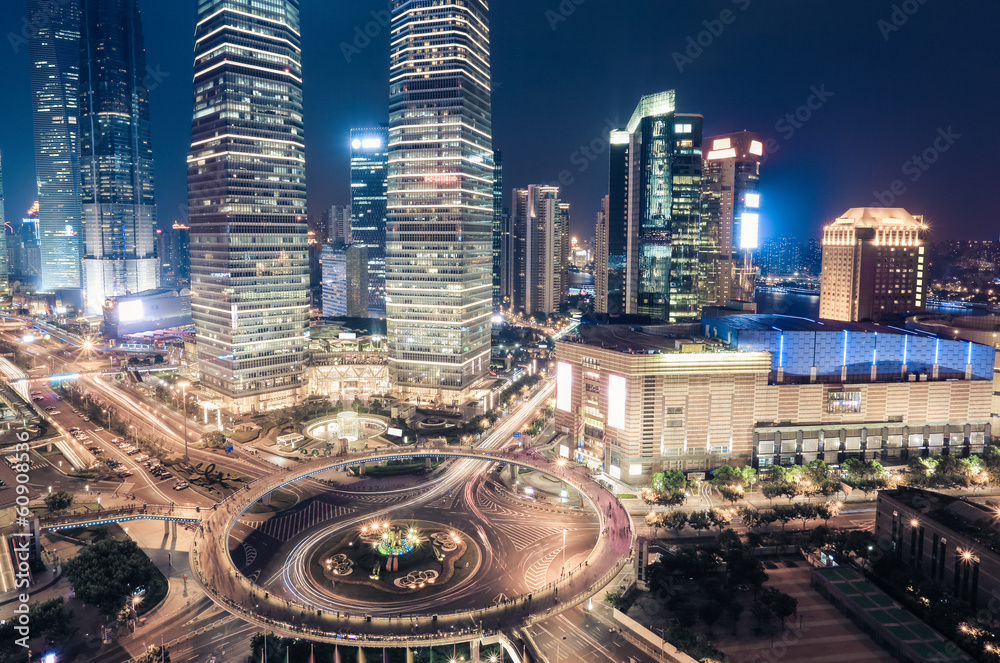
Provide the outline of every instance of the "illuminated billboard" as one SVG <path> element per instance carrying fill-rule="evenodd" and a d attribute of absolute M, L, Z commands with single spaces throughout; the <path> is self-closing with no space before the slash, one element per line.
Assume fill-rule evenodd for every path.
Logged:
<path fill-rule="evenodd" d="M 573 372 L 572 365 L 566 362 L 559 362 L 557 369 L 557 408 L 562 411 L 571 412 L 573 376 Z"/>
<path fill-rule="evenodd" d="M 751 208 L 759 208 L 760 204 L 760 193 L 749 193 L 749 192 L 745 194 L 745 203 L 746 207 Z"/>
<path fill-rule="evenodd" d="M 144 317 L 144 309 L 142 300 L 135 299 L 133 300 L 123 301 L 118 303 L 118 316 L 119 322 L 130 322 L 140 320 Z"/>
<path fill-rule="evenodd" d="M 625 426 L 625 405 L 627 393 L 627 384 L 624 377 L 616 375 L 610 375 L 608 387 L 608 425 L 622 430 Z"/>
<path fill-rule="evenodd" d="M 741 217 L 740 244 L 740 249 L 753 249 L 758 248 L 759 215 L 756 213 L 750 213 L 744 212 Z"/>

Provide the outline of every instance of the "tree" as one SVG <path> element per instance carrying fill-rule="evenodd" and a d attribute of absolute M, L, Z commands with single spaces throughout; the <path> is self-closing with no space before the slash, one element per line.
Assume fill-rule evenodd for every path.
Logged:
<path fill-rule="evenodd" d="M 686 512 L 674 510 L 663 513 L 660 518 L 661 525 L 673 529 L 678 536 L 680 533 L 688 523 L 688 515 Z"/>
<path fill-rule="evenodd" d="M 737 513 L 747 528 L 753 530 L 758 528 L 762 524 L 761 513 L 758 509 L 751 506 L 744 506 L 739 509 Z"/>
<path fill-rule="evenodd" d="M 807 521 L 816 517 L 817 513 L 815 506 L 808 503 L 795 504 L 794 509 L 796 518 L 801 519 L 803 523 L 803 530 L 805 529 Z"/>
<path fill-rule="evenodd" d="M 688 491 L 689 484 L 683 472 L 676 470 L 667 470 L 653 474 L 650 488 L 652 493 L 648 499 L 643 491 L 645 500 L 652 499 L 653 503 L 668 506 L 675 506 L 683 503 Z"/>
<path fill-rule="evenodd" d="M 226 446 L 227 439 L 224 433 L 220 431 L 212 431 L 202 435 L 202 442 L 209 448 L 221 448 Z"/>
<path fill-rule="evenodd" d="M 164 647 L 161 654 L 161 647 L 153 645 L 149 645 L 146 652 L 137 659 L 137 663 L 165 663 L 170 663 L 170 657 L 169 650 Z"/>
<path fill-rule="evenodd" d="M 784 624 L 787 617 L 797 613 L 797 599 L 789 595 L 772 588 L 768 588 L 762 598 L 765 604 L 769 606 L 770 612 L 781 620 L 782 630 L 784 630 Z"/>
<path fill-rule="evenodd" d="M 734 504 L 745 497 L 742 487 L 738 486 L 721 485 L 716 487 L 723 499 Z"/>
<path fill-rule="evenodd" d="M 620 590 L 606 592 L 604 599 L 610 605 L 614 608 L 620 610 L 624 605 L 624 593 Z"/>
<path fill-rule="evenodd" d="M 60 490 L 53 493 L 47 494 L 44 499 L 44 503 L 47 509 L 53 513 L 57 513 L 70 509 L 74 502 L 74 498 L 72 494 L 64 490 Z"/>
<path fill-rule="evenodd" d="M 777 521 L 781 521 L 782 527 L 782 531 L 784 531 L 786 523 L 797 517 L 797 512 L 795 508 L 791 506 L 787 506 L 780 505 L 772 509 Z"/>
<path fill-rule="evenodd" d="M 825 524 L 829 526 L 829 520 L 839 515 L 842 506 L 841 503 L 827 502 L 816 506 L 816 514 L 819 518 L 823 519 Z"/>
<path fill-rule="evenodd" d="M 118 614 L 132 596 L 141 592 L 148 592 L 161 575 L 157 569 L 132 539 L 119 540 L 108 538 L 96 542 L 85 548 L 65 565 L 67 576 L 75 588 L 77 598 L 83 602 L 95 606 L 104 614 L 110 616 Z"/>
<path fill-rule="evenodd" d="M 712 636 L 712 628 L 721 616 L 723 612 L 723 606 L 717 601 L 711 600 L 699 606 L 698 615 L 701 620 L 708 628 L 709 636 Z"/>
<path fill-rule="evenodd" d="M 885 469 L 878 461 L 872 460 L 863 460 L 852 458 L 846 460 L 843 464 L 844 475 L 843 480 L 847 485 L 864 490 L 861 484 L 867 481 L 880 480 L 885 480 L 887 475 Z"/>
<path fill-rule="evenodd" d="M 699 532 L 708 529 L 713 525 L 707 511 L 695 511 L 688 515 L 688 525 L 694 530 Z"/>
<path fill-rule="evenodd" d="M 730 511 L 714 507 L 707 512 L 708 519 L 712 526 L 718 527 L 721 533 L 722 529 L 729 524 L 731 520 Z"/>
<path fill-rule="evenodd" d="M 784 493 L 784 484 L 766 484 L 762 486 L 762 494 L 773 504 L 774 499 L 783 495 Z"/>
<path fill-rule="evenodd" d="M 730 554 L 735 550 L 742 550 L 742 540 L 736 531 L 731 528 L 727 528 L 720 533 L 716 540 L 717 545 L 728 554 Z"/>
<path fill-rule="evenodd" d="M 744 607 L 740 601 L 736 600 L 733 600 L 727 604 L 726 611 L 733 624 L 733 635 L 737 635 L 737 625 L 739 618 L 744 610 Z"/>

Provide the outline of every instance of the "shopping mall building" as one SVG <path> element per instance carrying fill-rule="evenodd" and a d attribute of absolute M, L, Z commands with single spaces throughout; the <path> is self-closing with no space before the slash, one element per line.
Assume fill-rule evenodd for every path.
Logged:
<path fill-rule="evenodd" d="M 627 483 L 639 485 L 664 468 L 700 473 L 725 464 L 787 465 L 821 459 L 832 465 L 851 457 L 877 459 L 889 465 L 905 463 L 912 455 L 979 453 L 989 434 L 995 351 L 992 346 L 884 325 L 841 322 L 769 315 L 733 315 L 702 320 L 700 331 L 682 327 L 581 326 L 579 336 L 557 341 L 557 428 L 568 436 L 560 451 Z"/>

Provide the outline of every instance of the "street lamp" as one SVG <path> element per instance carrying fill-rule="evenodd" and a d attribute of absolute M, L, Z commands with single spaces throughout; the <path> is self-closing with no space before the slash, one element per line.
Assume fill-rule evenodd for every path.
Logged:
<path fill-rule="evenodd" d="M 186 403 L 186 388 L 190 383 L 186 381 L 183 381 L 176 384 L 182 388 L 182 413 L 184 428 L 185 461 L 189 460 L 188 449 L 188 435 L 187 426 Z"/>
<path fill-rule="evenodd" d="M 562 547 L 563 545 L 562 552 L 562 566 L 563 570 L 565 569 L 566 557 L 566 538 L 567 530 L 563 528 L 563 542 Z"/>

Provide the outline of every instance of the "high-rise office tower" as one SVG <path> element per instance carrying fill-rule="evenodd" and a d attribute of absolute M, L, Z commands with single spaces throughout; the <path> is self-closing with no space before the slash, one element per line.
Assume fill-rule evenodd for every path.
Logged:
<path fill-rule="evenodd" d="M 610 200 L 608 195 L 601 200 L 601 208 L 597 215 L 595 230 L 594 276 L 595 284 L 594 310 L 599 313 L 608 313 L 609 295 L 609 244 L 610 240 L 609 231 L 609 210 Z"/>
<path fill-rule="evenodd" d="M 500 150 L 494 150 L 493 203 L 492 255 L 493 259 L 492 289 L 493 305 L 494 311 L 499 310 L 503 302 L 502 274 L 503 238 L 504 229 L 503 204 L 502 155 Z"/>
<path fill-rule="evenodd" d="M 347 263 L 346 248 L 340 245 L 330 244 L 324 244 L 322 248 L 322 309 L 324 317 L 332 317 L 345 316 L 347 312 Z"/>
<path fill-rule="evenodd" d="M 323 212 L 320 225 L 317 229 L 317 239 L 318 243 L 332 242 L 346 245 L 352 243 L 352 206 L 333 205 Z"/>
<path fill-rule="evenodd" d="M 386 242 L 386 297 L 390 367 L 393 382 L 402 392 L 448 403 L 465 401 L 489 372 L 492 289 L 493 154 L 491 140 L 491 97 L 488 4 L 483 0 L 394 0 L 391 37 L 388 216 Z"/>
<path fill-rule="evenodd" d="M 559 200 L 559 187 L 532 185 L 525 189 L 514 189 L 513 194 L 513 215 L 512 226 L 514 234 L 521 239 L 515 246 L 515 260 L 520 275 L 514 285 L 513 307 L 528 314 L 558 312 L 561 305 L 566 303 L 568 294 L 569 222 L 569 205 Z"/>
<path fill-rule="evenodd" d="M 78 142 L 78 112 L 80 100 L 80 0 L 28 0 L 27 20 L 32 29 L 29 39 L 36 174 L 38 189 L 42 276 L 39 288 L 44 292 L 81 288 L 81 253 Z"/>
<path fill-rule="evenodd" d="M 643 97 L 625 129 L 611 131 L 608 233 L 608 313 L 636 313 L 671 322 L 688 322 L 698 319 L 701 306 L 707 299 L 701 277 L 704 267 L 700 260 L 701 234 L 702 116 L 675 112 L 675 94 L 673 90 Z"/>
<path fill-rule="evenodd" d="M 350 317 L 363 318 L 369 317 L 369 281 L 368 268 L 369 260 L 367 247 L 355 245 L 351 245 L 346 248 L 346 315 Z"/>
<path fill-rule="evenodd" d="M 501 206 L 500 229 L 500 295 L 501 305 L 506 307 L 511 305 L 513 293 L 513 252 L 516 238 L 513 233 L 512 224 L 512 215 L 509 207 Z"/>
<path fill-rule="evenodd" d="M 28 209 L 21 221 L 18 240 L 19 244 L 19 272 L 22 279 L 38 286 L 41 282 L 41 275 L 43 267 L 41 256 L 40 231 L 39 217 L 40 205 L 36 200 L 32 207 Z"/>
<path fill-rule="evenodd" d="M 322 308 L 324 317 L 343 316 L 365 318 L 369 316 L 368 297 L 368 262 L 367 247 L 353 245 L 325 244 L 322 249 Z"/>
<path fill-rule="evenodd" d="M 238 4 L 230 0 L 200 0 L 196 29 L 192 146 L 188 156 L 188 190 L 190 217 L 192 310 L 196 328 L 201 382 L 220 394 L 224 405 L 238 414 L 293 405 L 300 397 L 307 346 L 309 303 L 309 269 L 299 16 L 297 0 L 269 0 Z"/>
<path fill-rule="evenodd" d="M 925 311 L 927 295 L 925 252 L 927 229 L 922 216 L 912 216 L 902 208 L 852 208 L 824 228 L 820 304 L 820 317 L 843 321 L 879 320 L 888 315 L 899 315 Z"/>
<path fill-rule="evenodd" d="M 137 0 L 81 0 L 81 48 L 79 130 L 80 138 L 81 214 L 84 239 L 83 282 L 86 310 L 91 314 L 101 314 L 106 298 L 157 288 L 159 281 L 159 264 L 156 256 L 153 166 L 146 71 L 141 22 Z"/>
<path fill-rule="evenodd" d="M 350 243 L 368 248 L 369 308 L 373 313 L 380 316 L 385 314 L 386 227 L 388 160 L 388 129 L 384 126 L 351 130 L 351 234 Z"/>
<path fill-rule="evenodd" d="M 0 292 L 7 292 L 9 289 L 9 272 L 10 270 L 7 256 L 6 239 L 6 227 L 5 202 L 3 186 L 2 161 L 0 159 Z"/>
<path fill-rule="evenodd" d="M 753 132 L 744 131 L 705 139 L 704 144 L 707 148 L 702 171 L 702 237 L 701 262 L 705 267 L 704 278 L 706 287 L 713 290 L 709 303 L 724 305 L 729 300 L 752 301 L 756 282 L 756 269 L 752 255 L 760 247 L 758 234 L 760 209 L 759 170 L 763 154 L 763 143 L 759 135 Z"/>
<path fill-rule="evenodd" d="M 186 281 L 190 280 L 190 230 L 188 226 L 176 221 L 172 225 L 170 238 L 171 250 L 171 258 L 175 266 L 175 271 L 177 278 Z"/>

